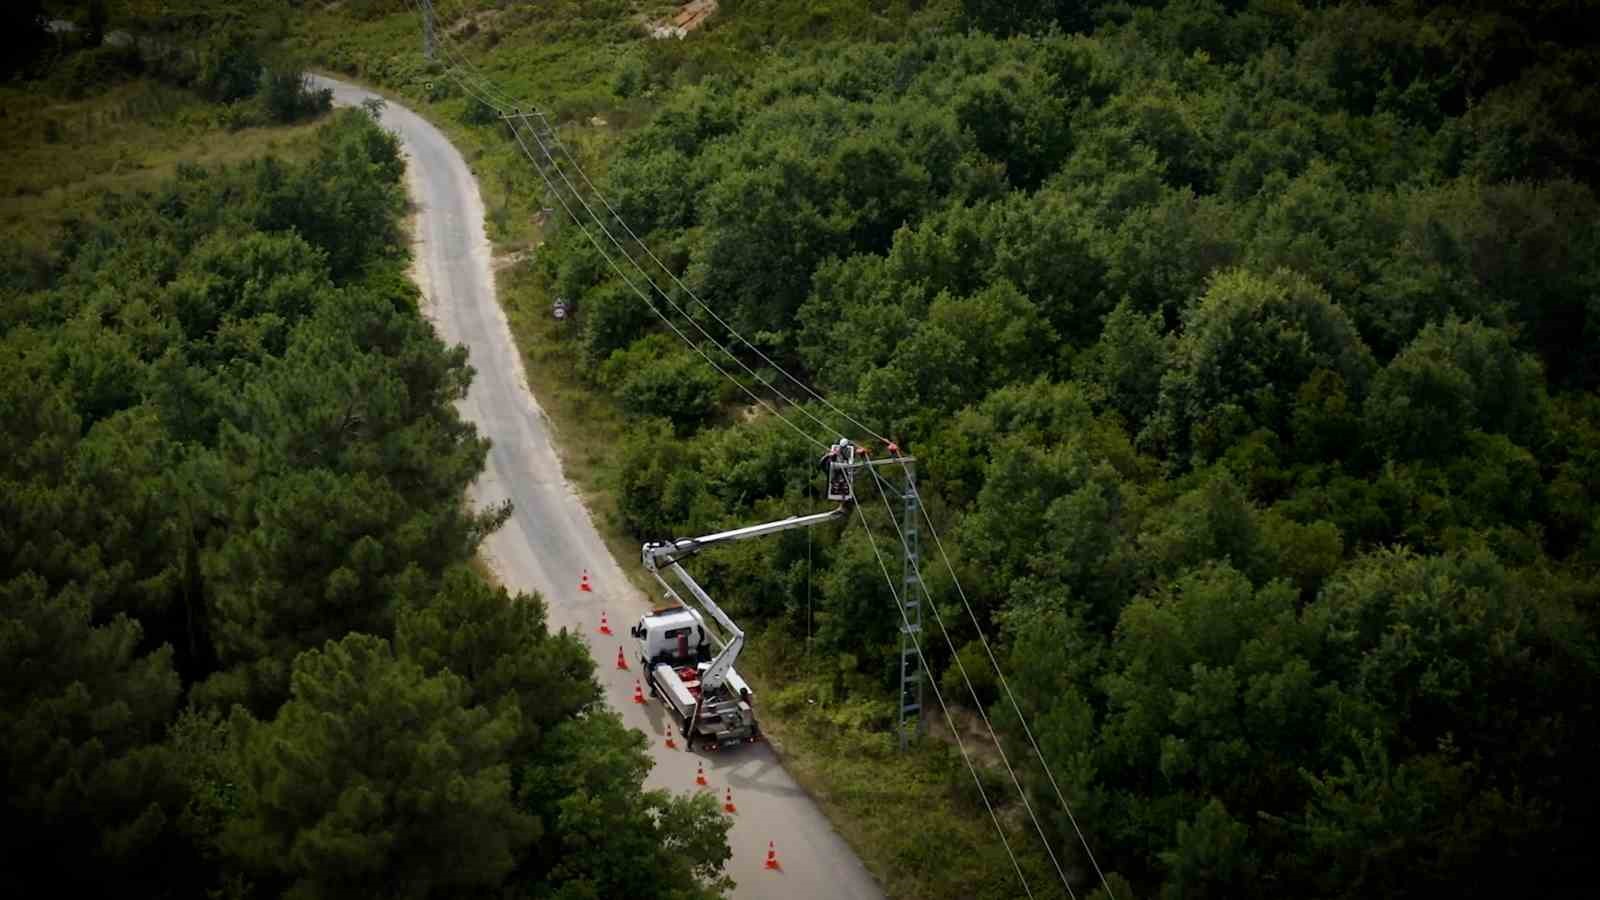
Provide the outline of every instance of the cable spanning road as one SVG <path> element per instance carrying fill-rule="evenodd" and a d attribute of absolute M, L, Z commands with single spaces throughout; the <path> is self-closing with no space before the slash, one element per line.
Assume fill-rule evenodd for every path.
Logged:
<path fill-rule="evenodd" d="M 666 721 L 658 701 L 641 706 L 631 702 L 637 671 L 616 671 L 615 658 L 628 628 L 647 608 L 647 599 L 632 587 L 600 538 L 580 498 L 563 477 L 547 421 L 527 387 L 522 362 L 496 298 L 490 250 L 483 227 L 484 211 L 475 179 L 462 157 L 439 131 L 416 114 L 391 102 L 384 109 L 382 123 L 398 135 L 406 155 L 408 191 L 417 207 L 414 274 L 424 295 L 428 314 L 445 343 L 466 345 L 477 374 L 460 411 L 493 441 L 486 470 L 471 490 L 473 503 L 483 506 L 509 498 L 516 508 L 512 519 L 485 543 L 492 568 L 510 589 L 539 592 L 547 601 L 550 625 L 575 631 L 588 641 L 606 697 L 628 725 L 647 734 L 655 764 L 646 786 L 679 791 L 732 789 L 737 810 L 729 837 L 733 856 L 726 869 L 737 882 L 734 897 L 857 900 L 882 897 L 876 882 L 810 799 L 784 770 L 764 743 L 720 754 L 693 754 L 665 748 Z M 376 95 L 330 78 L 314 77 L 319 86 L 332 89 L 337 105 L 356 105 Z M 764 869 L 768 841 L 775 841 L 782 871 Z M 596 634 L 602 608 L 608 613 L 614 638 Z M 704 762 L 709 788 L 697 788 L 694 782 L 697 763 Z M 577 591 L 582 571 L 590 572 L 594 593 Z"/>

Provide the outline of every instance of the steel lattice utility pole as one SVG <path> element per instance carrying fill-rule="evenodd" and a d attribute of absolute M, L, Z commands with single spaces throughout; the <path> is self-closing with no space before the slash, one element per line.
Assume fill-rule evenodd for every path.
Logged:
<path fill-rule="evenodd" d="M 921 606 L 920 545 L 918 525 L 918 495 L 915 489 L 915 462 L 905 461 L 903 467 L 906 483 L 903 499 L 902 549 L 903 553 L 903 582 L 901 599 L 904 615 L 901 626 L 900 695 L 898 725 L 900 749 L 905 750 L 909 741 L 906 725 L 908 717 L 912 719 L 913 729 L 918 736 L 924 731 L 921 713 L 923 673 L 918 646 L 921 638 Z"/>
<path fill-rule="evenodd" d="M 889 445 L 894 457 L 869 461 L 862 453 L 839 466 L 848 473 L 852 482 L 859 471 L 892 466 L 899 467 L 905 476 L 905 487 L 901 497 L 903 504 L 903 522 L 900 528 L 903 558 L 903 584 L 898 598 L 900 619 L 900 677 L 897 728 L 901 750 L 907 749 L 911 736 L 923 734 L 922 704 L 924 675 L 920 646 L 922 630 L 921 600 L 923 588 L 920 572 L 919 500 L 915 485 L 915 458 L 899 454 L 898 448 Z M 912 728 L 908 735 L 908 719 Z"/>
<path fill-rule="evenodd" d="M 903 565 L 899 598 L 899 628 L 901 635 L 901 692 L 899 696 L 899 718 L 896 722 L 901 749 L 905 749 L 913 735 L 922 735 L 922 688 L 923 676 L 922 653 L 922 540 L 917 525 L 917 513 L 920 509 L 917 493 L 917 459 L 899 455 L 899 448 L 890 443 L 891 458 L 887 460 L 867 460 L 865 452 L 855 456 L 841 465 L 853 483 L 858 471 L 897 465 L 906 476 L 906 492 L 901 493 L 901 552 Z M 875 472 L 871 472 L 880 489 L 884 485 Z M 910 733 L 906 732 L 906 721 L 910 721 Z"/>

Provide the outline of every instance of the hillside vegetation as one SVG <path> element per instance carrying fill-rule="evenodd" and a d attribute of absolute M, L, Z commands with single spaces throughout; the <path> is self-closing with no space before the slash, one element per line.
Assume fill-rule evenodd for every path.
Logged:
<path fill-rule="evenodd" d="M 1583 4 L 1183 3 L 962 4 L 935 28 L 794 42 L 734 61 L 718 54 L 775 5 L 731 2 L 702 36 L 654 49 L 628 90 L 653 91 L 661 107 L 608 158 L 602 190 L 662 259 L 740 332 L 921 460 L 924 491 L 973 607 L 1102 867 L 1124 880 L 1117 896 L 1333 897 L 1522 894 L 1553 890 L 1579 876 L 1597 797 L 1583 764 L 1595 734 L 1600 382 L 1595 48 L 1573 43 Z M 571 351 L 581 378 L 614 395 L 632 423 L 613 460 L 619 525 L 638 538 L 700 533 L 811 506 L 814 452 L 771 416 L 735 416 L 739 393 L 711 378 L 569 226 L 534 261 L 529 291 L 580 298 Z M 766 626 L 761 642 L 799 647 L 764 673 L 769 687 L 804 678 L 824 701 L 816 713 L 785 689 L 767 695 L 805 720 L 827 752 L 878 755 L 890 771 L 897 639 L 892 596 L 861 531 L 753 545 L 704 559 L 704 577 L 740 621 Z M 1085 892 L 1099 882 L 1037 765 L 1020 767 L 1058 851 Z M 948 575 L 930 574 L 940 607 L 969 670 L 988 669 Z M 976 688 L 1020 760 L 1032 757 L 998 685 L 983 677 Z M 950 895 L 1012 896 L 1018 888 L 1004 859 Z M 949 696 L 973 704 L 936 629 L 927 647 Z M 1034 842 L 1027 854 L 1036 887 L 1053 877 Z M 942 838 L 907 828 L 902 850 Z M 812 409 L 844 434 L 864 436 L 824 408 Z"/>
<path fill-rule="evenodd" d="M 647 744 L 602 708 L 590 658 L 578 637 L 547 631 L 543 601 L 488 586 L 470 566 L 479 542 L 509 511 L 469 509 L 464 489 L 481 471 L 489 444 L 454 409 L 473 377 L 464 348 L 443 347 L 418 308 L 418 292 L 407 278 L 400 146 L 362 109 L 331 114 L 311 95 L 315 124 L 273 134 L 295 142 L 292 160 L 269 154 L 228 165 L 176 161 L 173 174 L 108 193 L 91 165 L 75 179 L 34 169 L 13 177 L 54 178 L 84 201 L 55 211 L 65 220 L 44 247 L 5 256 L 0 308 L 0 760 L 8 850 L 0 881 L 5 896 L 433 897 L 515 893 L 546 897 L 714 897 L 723 891 L 727 822 L 713 800 L 642 791 Z M 171 145 L 257 97 L 255 89 L 224 101 L 170 71 L 122 89 L 120 73 L 86 83 L 81 102 L 131 95 L 168 97 L 181 116 L 148 115 L 135 132 Z M 6 92 L 46 111 L 76 102 L 57 76 L 89 49 L 53 44 Z M 57 160 L 91 159 L 99 144 L 62 142 Z M 49 152 L 13 136 L 36 167 Z"/>
<path fill-rule="evenodd" d="M 1581 763 L 1595 744 L 1600 451 L 1600 262 L 1596 189 L 1600 67 L 1581 2 L 1338 3 L 1274 0 L 1079 3 L 885 0 L 726 0 L 705 28 L 683 41 L 647 41 L 639 24 L 667 4 L 440 2 L 454 57 L 424 62 L 415 10 L 400 0 L 264 7 L 288 44 L 320 64 L 400 92 L 450 128 L 478 169 L 502 249 L 544 246 L 500 281 L 537 387 L 556 383 L 583 417 L 558 418 L 626 540 L 695 534 L 816 507 L 814 450 L 701 364 L 600 260 L 580 231 L 540 211 L 558 206 L 492 113 L 449 77 L 461 57 L 510 95 L 547 108 L 606 196 L 665 263 L 746 337 L 921 460 L 923 493 L 973 609 L 1116 897 L 1327 897 L 1550 894 L 1579 882 L 1598 797 Z M 898 644 L 893 598 L 863 533 L 854 527 L 707 554 L 700 577 L 746 627 L 765 718 L 799 772 L 895 897 L 1016 897 L 1019 886 L 956 751 L 933 739 L 902 756 L 893 733 Z M 1080 897 L 1101 882 L 1029 748 L 937 551 L 926 547 L 929 583 L 953 641 L 928 624 L 934 676 L 956 704 L 989 709 Z M 232 631 L 199 696 L 266 698 L 290 684 L 286 633 L 313 620 L 295 614 Z M 1055 875 L 1001 769 L 985 754 L 981 776 L 1034 891 L 1050 892 Z M 307 685 L 338 666 L 387 671 L 381 648 L 362 640 L 305 663 Z M 248 739 L 311 725 L 320 693 L 307 686 L 275 724 L 239 724 Z M 869 483 L 878 549 L 894 558 L 893 532 Z M 824 408 L 814 437 L 866 436 Z M 577 317 L 558 327 L 543 317 L 554 295 L 576 299 Z M 184 483 L 232 485 L 236 455 Z M 323 576 L 360 545 L 332 532 Z M 253 832 L 234 830 L 233 853 L 267 860 Z M 483 816 L 490 844 L 522 825 Z M 83 379 L 114 400 L 127 378 Z M 952 661 L 976 675 L 970 695 Z"/>

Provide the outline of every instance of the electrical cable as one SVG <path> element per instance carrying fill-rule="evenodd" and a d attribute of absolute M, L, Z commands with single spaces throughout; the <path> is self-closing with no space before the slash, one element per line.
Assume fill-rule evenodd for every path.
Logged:
<path fill-rule="evenodd" d="M 425 29 L 430 21 L 433 25 L 432 32 L 435 39 L 433 46 L 442 51 L 448 59 L 447 71 L 451 71 L 451 76 L 468 95 L 480 100 L 497 111 L 503 112 L 502 100 L 494 96 L 495 88 L 481 84 L 475 86 L 469 82 L 467 76 L 454 70 L 461 69 L 469 69 L 464 60 L 460 60 L 452 53 L 447 33 L 438 26 L 438 16 L 429 0 L 412 0 L 413 6 L 425 20 Z"/>
<path fill-rule="evenodd" d="M 863 432 L 886 443 L 888 439 L 881 435 L 835 405 L 774 361 L 730 325 L 707 304 L 667 266 L 657 257 L 648 245 L 627 224 L 558 140 L 556 144 L 597 198 L 633 241 L 639 245 L 656 265 L 660 268 L 707 313 L 720 325 L 741 343 L 755 353 L 759 359 L 776 370 L 810 396 Z"/>
<path fill-rule="evenodd" d="M 991 740 L 994 744 L 1033 824 L 1070 898 L 1076 899 L 1076 895 L 1056 855 L 1049 838 L 1036 815 L 1023 787 L 987 715 L 957 650 L 942 619 L 942 615 L 916 565 L 913 561 L 918 583 L 951 654 L 957 668 Z M 874 467 L 868 466 L 889 519 L 904 549 L 909 547 L 904 533 L 896 520 L 889 502 L 883 479 Z"/>
<path fill-rule="evenodd" d="M 564 209 L 611 267 L 623 280 L 669 328 L 704 359 L 720 374 L 737 385 L 756 402 L 770 411 L 791 428 L 819 447 L 827 447 L 826 443 L 806 433 L 711 359 L 704 350 L 694 343 L 655 306 L 648 297 L 621 269 L 583 224 L 581 220 L 561 195 L 560 190 L 549 177 L 544 168 L 523 140 L 517 126 L 511 126 L 519 144 Z M 679 315 L 690 321 L 702 335 L 761 384 L 770 389 L 792 407 L 830 431 L 834 430 L 803 407 L 795 403 L 740 360 L 674 303 L 626 251 L 580 194 L 557 162 L 537 130 L 528 123 L 536 142 L 568 188 L 612 244 L 645 279 L 655 293 L 659 294 Z M 465 91 L 501 112 L 503 117 L 509 119 L 495 97 L 489 94 L 476 92 L 460 72 L 452 72 L 452 76 Z M 456 61 L 457 57 L 449 50 L 449 38 L 445 36 L 435 43 L 452 59 L 454 69 L 471 68 Z M 433 8 L 429 0 L 416 0 L 419 7 L 426 7 L 424 14 L 430 14 Z M 512 107 L 522 121 L 526 124 L 526 115 Z M 549 126 L 542 113 L 535 113 L 544 123 Z M 436 37 L 445 33 L 435 28 Z M 553 129 L 549 134 L 555 143 Z"/>
<path fill-rule="evenodd" d="M 544 112 L 534 109 L 531 114 L 539 117 L 551 139 L 550 143 L 563 155 L 593 195 L 626 233 L 670 279 L 734 338 L 750 350 L 762 361 L 826 408 L 865 433 L 885 443 L 889 440 L 834 404 L 771 358 L 726 321 L 656 255 L 646 242 L 640 238 L 614 208 L 560 139 Z M 622 246 L 621 242 L 613 236 L 587 202 L 582 200 L 575 187 L 568 181 L 569 187 L 605 235 L 663 298 L 681 315 L 695 324 L 697 330 L 755 378 L 819 425 L 831 432 L 835 429 L 807 411 L 745 365 L 685 312 L 679 308 Z M 517 108 L 514 99 L 498 91 L 510 108 Z M 438 40 L 441 45 L 449 43 L 451 39 L 446 34 Z M 431 9 L 431 0 L 416 0 Z M 541 141 L 541 145 L 552 162 L 556 162 Z M 445 49 L 453 61 L 459 57 Z M 457 66 L 471 69 L 464 61 Z M 480 85 L 480 89 L 488 93 L 491 89 Z M 436 36 L 445 33 L 436 28 Z M 478 81 L 488 83 L 480 75 Z"/>
<path fill-rule="evenodd" d="M 757 373 L 717 340 L 697 321 L 676 304 L 666 292 L 658 285 L 654 281 L 640 264 L 630 255 L 622 244 L 609 230 L 590 204 L 583 197 L 571 180 L 561 168 L 559 164 L 554 157 L 537 128 L 533 128 L 532 131 L 536 142 L 538 142 L 546 158 L 556 170 L 569 190 L 571 191 L 574 198 L 578 200 L 590 217 L 606 237 L 616 249 L 628 262 L 645 280 L 650 286 L 653 292 L 661 296 L 672 309 L 685 319 L 704 337 L 720 350 L 725 355 L 735 363 L 760 384 L 768 388 L 786 403 L 827 431 L 832 433 L 835 429 L 827 423 L 823 421 L 804 407 L 796 403 L 775 386 L 766 379 Z M 544 126 L 546 134 L 551 138 L 550 142 L 561 149 L 562 153 L 566 157 L 573 168 L 578 169 L 585 181 L 592 188 L 593 184 L 586 174 L 582 173 L 581 166 L 578 165 L 571 155 L 560 142 L 553 129 L 549 124 L 548 120 L 543 113 L 536 110 L 530 114 L 537 116 Z M 439 41 L 439 45 L 453 61 L 457 58 L 450 52 L 448 46 L 449 41 L 448 37 L 444 37 Z M 524 144 L 524 150 L 541 174 L 544 175 L 543 168 L 537 159 L 532 154 Z M 583 228 L 582 222 L 567 204 L 563 203 L 563 207 L 579 226 Z M 460 75 L 453 75 L 464 90 L 472 91 L 469 86 Z M 432 6 L 429 0 L 416 0 L 419 3 L 426 6 L 428 10 L 432 11 Z M 560 188 L 555 188 L 552 182 L 546 177 L 545 179 L 547 186 L 558 192 Z M 702 351 L 700 351 L 703 358 L 710 362 L 710 358 Z M 718 371 L 726 376 L 728 374 L 719 367 L 714 366 Z M 483 101 L 493 106 L 494 104 L 493 99 Z M 665 320 L 665 316 L 657 310 L 653 310 L 661 317 Z M 683 333 L 674 327 L 674 331 L 683 337 Z M 745 389 L 747 394 L 751 392 L 741 384 L 741 388 Z M 483 99 L 479 94 L 474 93 L 473 96 Z M 521 112 L 514 105 L 511 109 Z M 736 336 L 743 340 L 743 337 L 735 332 Z M 470 68 L 463 65 L 458 67 L 465 68 Z M 822 443 L 812 439 L 814 443 Z M 617 268 L 613 262 L 613 269 Z M 523 116 L 524 122 L 527 116 Z M 646 247 L 647 253 L 650 248 Z M 729 379 L 734 380 L 737 384 L 737 379 Z M 636 294 L 639 290 L 635 288 Z M 626 227 L 626 223 L 622 224 Z"/>
<path fill-rule="evenodd" d="M 648 297 L 622 270 L 572 211 L 565 199 L 533 158 L 517 126 L 510 123 L 522 117 L 513 116 L 507 120 L 519 145 L 534 162 L 542 177 L 555 193 L 559 203 L 616 273 L 675 334 L 703 357 L 712 368 L 744 390 L 753 400 L 771 412 L 802 437 L 820 447 L 826 448 L 826 444 L 814 437 L 786 418 L 775 408 L 725 371 L 655 306 Z"/>
<path fill-rule="evenodd" d="M 996 828 L 1007 854 L 1028 897 L 1033 898 L 1033 893 L 1024 874 L 992 804 L 989 800 L 981 779 L 936 683 L 929 679 L 929 683 L 965 762 L 974 779 L 979 794 Z M 877 547 L 877 542 L 860 504 L 853 504 L 887 584 L 906 631 L 911 634 L 911 623 L 882 556 Z M 920 644 L 913 635 L 912 643 L 924 672 L 929 670 Z"/>
<path fill-rule="evenodd" d="M 507 92 L 499 89 L 485 77 L 474 72 L 463 51 L 454 47 L 454 42 L 447 29 L 439 27 L 439 18 L 431 0 L 413 0 L 413 5 L 434 23 L 433 33 L 436 47 L 442 50 L 449 59 L 452 68 L 464 70 L 466 74 L 456 76 L 458 83 L 465 81 L 468 73 L 476 78 L 477 84 L 476 93 L 465 84 L 461 85 L 465 91 L 497 111 L 502 113 L 515 106 L 515 98 Z"/>
<path fill-rule="evenodd" d="M 561 193 L 560 190 L 539 163 L 537 158 L 524 141 L 521 132 L 515 124 L 511 124 L 513 118 L 530 125 L 535 141 L 573 195 L 621 255 L 640 273 L 655 291 L 679 314 L 695 325 L 702 335 L 726 355 L 737 362 L 760 383 L 827 430 L 832 428 L 800 405 L 795 403 L 764 378 L 758 376 L 726 347 L 710 335 L 695 320 L 670 299 L 641 266 L 622 246 L 621 242 L 608 230 L 598 215 L 582 197 L 531 124 L 526 122 L 528 114 L 521 114 L 513 99 L 481 76 L 476 76 L 480 83 L 475 87 L 468 81 L 468 76 L 453 71 L 452 76 L 467 94 L 481 100 L 503 115 L 508 106 L 517 114 L 514 116 L 502 115 L 510 124 L 517 142 L 524 153 L 534 165 L 547 186 L 556 196 L 563 209 L 578 226 L 602 257 L 623 282 L 682 340 L 692 348 L 717 372 L 740 387 L 751 399 L 775 415 L 796 433 L 819 447 L 827 446 L 784 416 L 772 405 L 758 396 L 741 382 L 720 366 L 706 352 L 687 337 L 661 310 L 652 303 L 648 295 L 626 275 L 608 252 L 583 224 Z M 624 231 L 646 252 L 653 262 L 671 277 L 672 281 L 685 291 L 694 302 L 741 343 L 755 353 L 764 362 L 827 409 L 886 444 L 889 440 L 828 400 L 781 366 L 779 365 L 724 320 L 660 260 L 643 240 L 627 224 L 595 186 L 589 177 L 555 133 L 544 113 L 536 111 L 530 114 L 537 116 L 545 125 L 552 142 Z M 1063 808 L 1066 812 L 1110 899 L 1115 900 L 1114 895 L 1053 773 L 1047 763 L 980 626 L 978 627 L 977 619 L 952 567 L 942 542 L 914 484 L 909 489 L 922 507 L 923 518 L 927 521 L 936 544 L 980 639 L 1006 693 L 1012 707 Z M 444 29 L 435 28 L 436 45 L 445 51 L 446 56 L 450 58 L 452 68 L 472 72 L 470 63 L 453 51 L 453 41 Z M 886 578 L 889 581 L 891 594 L 896 597 L 897 606 L 908 629 L 909 622 L 875 542 L 872 542 L 872 533 L 862 512 L 863 527 L 867 530 L 868 536 Z M 936 685 L 930 684 L 975 779 L 978 779 L 970 759 Z M 1003 842 L 1028 895 L 1033 896 L 1007 840 L 1005 839 L 1003 829 L 1000 831 Z M 980 793 L 998 829 L 1000 825 L 979 781 Z M 426 7 L 424 14 L 433 14 L 433 6 L 430 0 L 416 0 L 416 5 Z M 925 672 L 928 670 L 920 645 L 913 642 Z M 1037 829 L 1039 824 L 1024 793 L 1024 802 Z M 881 477 L 875 472 L 872 473 L 879 483 L 879 491 L 887 506 L 887 497 L 883 492 Z M 957 661 L 970 692 L 972 684 L 958 658 Z M 1007 759 L 1006 764 L 1014 782 L 1021 788 Z M 1059 873 L 1062 872 L 1053 852 L 1048 850 Z M 984 714 L 985 723 L 994 738 L 993 728 Z M 930 605 L 934 605 L 936 620 L 940 620 L 936 605 L 929 599 Z M 808 593 L 808 630 L 809 630 L 809 593 Z M 942 631 L 944 628 L 942 620 L 939 623 Z M 945 632 L 946 640 L 949 642 L 948 633 Z M 999 748 L 999 739 L 994 740 Z M 896 531 L 899 532 L 899 526 L 896 524 Z M 978 705 L 982 716 L 981 704 Z M 928 592 L 924 584 L 923 591 Z M 1068 886 L 1069 895 L 1072 887 Z"/>
<path fill-rule="evenodd" d="M 600 220 L 588 203 L 577 190 L 553 156 L 536 128 L 531 128 L 532 135 L 551 164 L 573 195 L 589 214 L 604 235 L 609 239 L 619 252 L 644 278 L 646 282 L 673 310 L 686 319 L 709 341 L 720 350 L 731 358 L 759 383 L 770 389 L 793 408 L 799 411 L 825 429 L 831 430 L 827 424 L 816 417 L 803 407 L 796 404 L 767 381 L 756 373 L 746 364 L 735 356 L 713 337 L 691 317 L 684 313 L 682 309 L 661 289 L 626 251 Z M 825 443 L 812 437 L 813 443 L 826 447 Z M 687 337 L 674 326 L 673 330 L 687 341 Z M 702 350 L 701 354 L 710 363 L 710 358 Z M 718 367 L 719 372 L 730 378 L 725 371 Z M 754 397 L 754 393 L 745 388 L 747 393 Z M 541 122 L 547 121 L 541 116 Z M 525 114 L 521 120 L 526 121 Z M 772 406 L 767 406 L 775 412 Z M 578 226 L 583 227 L 580 221 Z M 538 161 L 534 160 L 536 167 Z"/>
<path fill-rule="evenodd" d="M 1009 703 L 1050 783 L 1106 893 L 1109 900 L 1115 900 L 1115 895 L 1052 771 L 1016 699 L 987 639 L 984 635 L 931 517 L 914 483 L 908 480 L 910 490 L 923 515 L 940 554 L 990 661 L 1007 696 Z"/>
<path fill-rule="evenodd" d="M 730 358 L 759 383 L 770 389 L 790 406 L 829 432 L 833 431 L 832 427 L 784 394 L 725 347 L 671 299 L 627 251 L 605 225 L 569 178 L 551 153 L 537 129 L 533 129 L 532 134 L 552 166 L 600 230 L 620 253 L 635 269 L 658 295 L 676 312 L 685 319 L 705 338 Z M 542 114 L 532 113 L 537 115 L 548 131 L 553 135 L 546 118 Z"/>

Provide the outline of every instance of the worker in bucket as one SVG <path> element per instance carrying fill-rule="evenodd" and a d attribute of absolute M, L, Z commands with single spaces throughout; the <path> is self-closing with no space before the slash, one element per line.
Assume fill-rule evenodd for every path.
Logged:
<path fill-rule="evenodd" d="M 849 464 L 854 461 L 855 446 L 847 439 L 842 437 L 835 444 L 831 446 L 819 461 L 819 465 L 828 473 L 828 499 L 842 501 L 852 499 L 849 472 L 845 465 L 835 466 L 835 463 Z"/>

